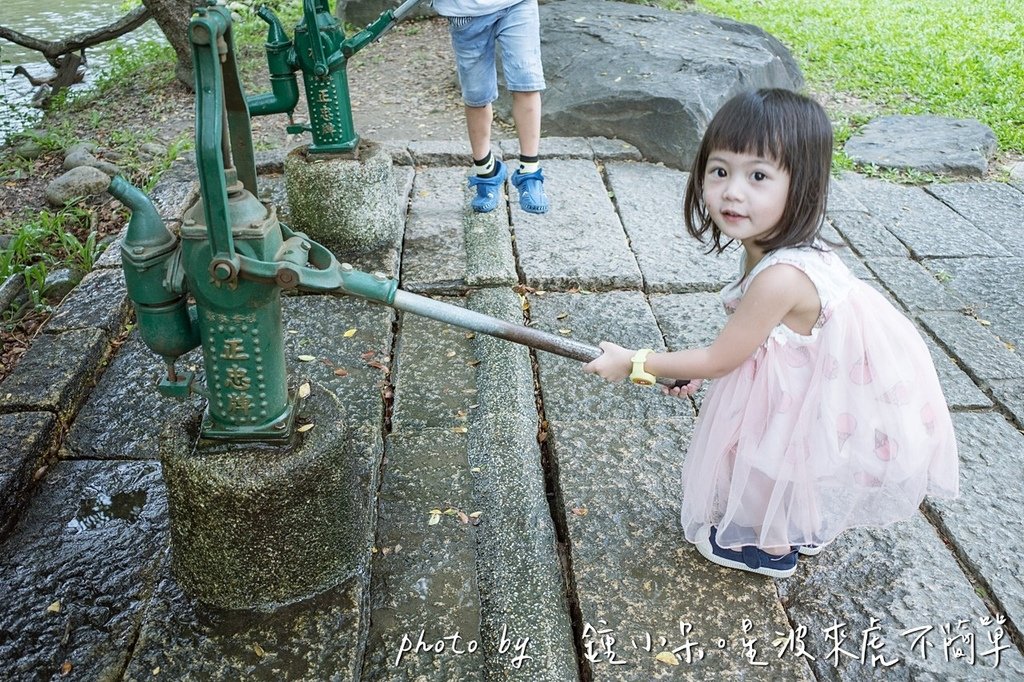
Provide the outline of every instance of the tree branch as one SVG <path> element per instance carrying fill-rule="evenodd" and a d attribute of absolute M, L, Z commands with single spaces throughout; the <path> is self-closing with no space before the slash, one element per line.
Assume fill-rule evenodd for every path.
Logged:
<path fill-rule="evenodd" d="M 101 28 L 72 35 L 60 40 L 50 41 L 37 39 L 0 25 L 0 37 L 26 48 L 42 53 L 51 65 L 61 55 L 77 51 L 111 40 L 134 30 L 150 19 L 151 15 L 147 7 L 140 6 L 113 23 Z"/>

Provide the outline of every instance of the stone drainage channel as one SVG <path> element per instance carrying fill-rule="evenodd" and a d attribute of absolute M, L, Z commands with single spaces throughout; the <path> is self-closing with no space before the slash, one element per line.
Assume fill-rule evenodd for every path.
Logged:
<path fill-rule="evenodd" d="M 344 424 L 313 424 L 312 429 L 347 429 L 352 447 L 350 475 L 357 484 L 349 528 L 360 558 L 347 579 L 324 595 L 265 614 L 213 612 L 184 595 L 169 571 L 166 499 L 156 448 L 163 425 L 193 418 L 202 403 L 168 401 L 151 389 L 160 364 L 126 328 L 130 314 L 115 248 L 65 301 L 14 374 L 0 384 L 0 455 L 18 464 L 4 479 L 3 514 L 10 522 L 0 543 L 0 579 L 8 607 L 0 615 L 0 666 L 13 680 L 65 674 L 83 679 L 645 680 L 654 679 L 860 679 L 888 663 L 906 677 L 1018 679 L 1024 675 L 1019 629 L 1024 616 L 1020 574 L 976 532 L 996 533 L 991 518 L 1024 518 L 1024 501 L 1002 484 L 1024 473 L 1005 453 L 1024 451 L 1020 402 L 1024 366 L 1000 339 L 1015 339 L 1014 320 L 993 315 L 987 328 L 961 312 L 989 290 L 956 268 L 973 259 L 972 273 L 996 271 L 1018 256 L 995 253 L 977 226 L 1000 230 L 997 221 L 963 220 L 971 205 L 947 188 L 905 193 L 852 175 L 837 181 L 829 217 L 852 268 L 893 295 L 922 328 L 935 358 L 961 441 L 965 483 L 961 501 L 926 504 L 924 514 L 889 529 L 851 532 L 782 582 L 710 566 L 679 537 L 679 469 L 695 416 L 694 403 L 582 375 L 580 363 L 353 299 L 315 295 L 287 296 L 284 313 L 287 354 L 292 380 L 335 395 L 346 408 Z M 468 160 L 458 142 L 426 142 L 392 146 L 406 228 L 402 242 L 351 262 L 359 269 L 401 276 L 402 288 L 589 343 L 608 338 L 636 347 L 685 347 L 710 341 L 724 319 L 715 293 L 733 274 L 735 258 L 713 258 L 682 236 L 682 172 L 640 162 L 634 149 L 602 139 L 545 139 L 550 215 L 525 215 L 513 199 L 489 215 L 472 214 L 464 179 Z M 195 195 L 194 171 L 184 162 L 164 176 L 153 199 L 171 226 Z M 283 207 L 280 155 L 261 159 L 261 193 Z M 1024 209 L 1024 193 L 1002 184 L 989 189 Z M 952 228 L 922 234 L 907 216 Z M 949 652 L 956 637 L 962 652 L 973 641 L 974 662 Z M 1023 533 L 1009 533 L 999 543 L 1018 550 Z M 56 450 L 44 471 L 36 459 Z M 502 142 L 505 157 L 515 156 L 514 143 Z M 940 280 L 925 267 L 953 274 Z"/>

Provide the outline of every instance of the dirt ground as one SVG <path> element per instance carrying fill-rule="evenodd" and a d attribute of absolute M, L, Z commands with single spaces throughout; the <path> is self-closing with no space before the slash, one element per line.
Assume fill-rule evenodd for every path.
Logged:
<path fill-rule="evenodd" d="M 357 132 L 366 140 L 461 140 L 466 138 L 463 110 L 445 21 L 433 19 L 406 20 L 349 59 L 347 66 L 352 111 Z M 101 156 L 117 162 L 134 153 L 118 141 L 134 140 L 153 132 L 157 141 L 168 144 L 190 134 L 194 127 L 194 94 L 179 83 L 163 78 L 163 85 L 155 89 L 147 85 L 152 79 L 142 78 L 86 105 L 60 115 L 72 121 L 76 139 L 98 142 Z M 48 183 L 63 172 L 61 150 L 54 150 L 33 161 L 30 167 L 0 176 L 0 218 L 31 216 L 48 207 L 43 194 Z M 23 355 L 46 319 L 46 312 L 26 310 L 16 319 L 0 319 L 0 379 L 7 375 Z M 112 198 L 105 195 L 84 200 L 78 205 L 93 212 L 95 218 L 77 235 L 83 240 L 90 229 L 96 229 L 100 238 L 117 236 L 125 223 L 126 214 Z M 288 117 L 282 114 L 253 119 L 253 136 L 256 150 L 308 144 L 309 135 L 287 135 Z M 248 95 L 269 91 L 264 55 L 242 55 Z M 151 179 L 153 168 L 149 162 L 124 164 L 129 182 L 142 187 Z M 494 130 L 495 140 L 507 136 L 510 128 L 497 121 Z M 294 119 L 304 121 L 307 115 L 304 100 L 300 100 Z M 46 121 L 38 126 L 46 130 Z"/>

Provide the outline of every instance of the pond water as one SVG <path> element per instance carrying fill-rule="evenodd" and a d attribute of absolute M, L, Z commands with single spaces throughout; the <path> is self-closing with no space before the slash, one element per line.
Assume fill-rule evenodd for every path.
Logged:
<path fill-rule="evenodd" d="M 55 2 L 36 0 L 0 0 L 3 4 L 2 25 L 23 34 L 42 40 L 55 40 L 108 25 L 124 14 L 119 2 L 107 0 L 59 0 Z M 12 134 L 32 125 L 41 117 L 41 112 L 30 105 L 35 89 L 23 76 L 13 74 L 15 67 L 21 65 L 36 77 L 46 77 L 53 74 L 53 70 L 39 53 L 0 39 L 0 145 Z M 164 40 L 156 21 L 150 20 L 140 28 L 116 40 L 87 49 L 88 70 L 84 82 L 73 86 L 73 90 L 88 88 L 109 61 L 110 56 L 116 46 L 129 46 L 147 40 Z"/>

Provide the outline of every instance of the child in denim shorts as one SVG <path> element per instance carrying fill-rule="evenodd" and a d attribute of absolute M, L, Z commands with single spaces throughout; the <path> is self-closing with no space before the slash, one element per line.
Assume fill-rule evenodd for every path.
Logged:
<path fill-rule="evenodd" d="M 496 208 L 507 173 L 505 164 L 493 156 L 491 149 L 492 102 L 497 98 L 496 45 L 501 48 L 506 85 L 512 96 L 512 113 L 520 145 L 519 167 L 511 176 L 512 184 L 518 189 L 520 208 L 531 213 L 546 213 L 549 208 L 538 158 L 540 135 L 541 107 L 540 91 L 545 88 L 540 49 L 538 0 L 433 0 L 434 10 L 449 21 L 449 29 L 464 101 L 468 133 L 474 161 L 475 174 L 470 177 L 469 185 L 477 190 L 471 205 L 476 212 L 488 212 Z"/>

